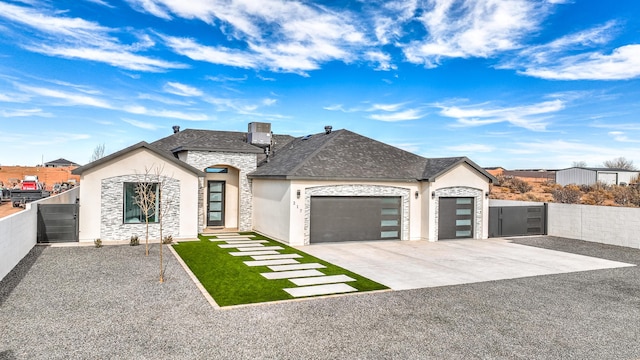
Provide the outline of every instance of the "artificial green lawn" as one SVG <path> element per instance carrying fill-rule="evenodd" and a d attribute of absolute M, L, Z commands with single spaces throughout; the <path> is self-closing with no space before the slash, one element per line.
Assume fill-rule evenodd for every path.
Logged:
<path fill-rule="evenodd" d="M 233 256 L 228 253 L 239 251 L 235 249 L 223 249 L 217 245 L 226 243 L 222 241 L 208 241 L 217 237 L 204 236 L 200 235 L 200 241 L 179 243 L 172 246 L 216 302 L 219 306 L 227 306 L 290 299 L 294 298 L 282 289 L 296 286 L 287 279 L 271 280 L 265 278 L 259 273 L 272 272 L 265 266 L 249 267 L 242 262 L 252 260 L 251 256 Z M 320 263 L 327 267 L 318 270 L 327 275 L 335 275 L 344 274 L 357 280 L 347 283 L 359 291 L 367 291 L 387 289 L 387 287 L 344 269 L 314 257 L 301 251 L 255 233 L 240 233 L 244 235 L 253 235 L 255 240 L 268 240 L 270 243 L 263 243 L 264 246 L 280 246 L 285 249 L 278 252 L 282 254 L 297 253 L 303 257 L 295 259 L 301 263 Z"/>

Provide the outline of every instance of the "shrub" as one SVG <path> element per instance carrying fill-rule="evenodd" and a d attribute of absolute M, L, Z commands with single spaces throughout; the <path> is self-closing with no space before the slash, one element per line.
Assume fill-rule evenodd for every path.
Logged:
<path fill-rule="evenodd" d="M 602 205 L 605 201 L 606 200 L 610 198 L 609 194 L 606 190 L 602 189 L 595 189 L 597 190 L 592 190 L 588 193 L 586 195 L 584 201 L 585 204 L 592 205 Z"/>
<path fill-rule="evenodd" d="M 130 246 L 138 246 L 139 244 L 139 237 L 136 235 L 132 235 L 130 238 Z"/>
<path fill-rule="evenodd" d="M 164 244 L 171 244 L 173 241 L 173 239 L 172 235 L 167 235 L 169 236 L 165 236 L 162 242 Z"/>
<path fill-rule="evenodd" d="M 529 193 L 521 195 L 520 199 L 523 201 L 540 202 L 544 202 L 544 200 L 531 193 Z"/>
<path fill-rule="evenodd" d="M 554 202 L 560 203 L 575 204 L 579 202 L 582 194 L 579 188 L 575 185 L 568 185 L 557 189 L 552 192 L 552 197 L 553 195 Z"/>
<path fill-rule="evenodd" d="M 518 178 L 512 178 L 510 187 L 520 193 L 523 194 L 532 190 L 533 186 L 528 183 L 528 182 Z"/>
<path fill-rule="evenodd" d="M 617 186 L 612 189 L 612 196 L 615 203 L 619 205 L 626 206 L 632 206 L 630 205 L 640 206 L 640 190 L 634 187 L 628 187 L 630 186 L 624 187 Z"/>
<path fill-rule="evenodd" d="M 527 182 L 519 178 L 511 176 L 498 176 L 498 185 L 509 189 L 509 192 L 514 192 L 523 194 L 533 189 L 533 186 Z"/>
<path fill-rule="evenodd" d="M 94 240 L 94 246 L 97 248 L 101 248 L 103 246 L 102 241 L 100 238 L 98 238 Z"/>

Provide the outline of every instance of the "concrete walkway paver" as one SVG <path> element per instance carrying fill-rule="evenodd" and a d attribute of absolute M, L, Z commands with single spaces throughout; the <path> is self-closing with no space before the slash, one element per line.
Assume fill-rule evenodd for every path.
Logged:
<path fill-rule="evenodd" d="M 272 271 L 282 271 L 297 270 L 314 269 L 318 269 L 325 268 L 327 267 L 323 265 L 318 263 L 303 263 L 299 264 L 287 265 L 282 265 L 268 266 L 268 268 Z"/>
<path fill-rule="evenodd" d="M 304 277 L 321 276 L 326 275 L 316 270 L 294 270 L 292 271 L 273 272 L 265 273 L 261 273 L 262 276 L 266 278 L 271 280 L 276 279 L 288 279 Z"/>
<path fill-rule="evenodd" d="M 298 261 L 294 259 L 289 258 L 287 259 L 263 260 L 251 261 L 244 261 L 243 263 L 248 266 L 259 266 L 278 265 L 291 264 L 295 264 L 299 263 Z"/>
<path fill-rule="evenodd" d="M 358 290 L 346 284 L 342 283 L 337 284 L 320 285 L 292 288 L 285 288 L 284 291 L 295 297 L 302 297 L 322 295 L 331 294 L 335 294 L 353 292 Z"/>
<path fill-rule="evenodd" d="M 307 278 L 293 278 L 289 280 L 297 286 L 305 286 L 314 285 L 335 283 L 356 281 L 357 280 L 345 275 L 331 275 L 329 276 L 322 276 Z"/>
<path fill-rule="evenodd" d="M 290 259 L 298 258 L 302 258 L 302 255 L 298 254 L 277 254 L 275 255 L 259 255 L 253 256 L 251 257 L 255 260 L 270 260 L 279 259 L 292 258 Z"/>
<path fill-rule="evenodd" d="M 275 255 L 279 254 L 278 252 L 274 250 L 269 250 L 271 251 L 256 251 L 236 252 L 230 252 L 229 254 L 233 256 L 248 256 L 267 255 Z"/>

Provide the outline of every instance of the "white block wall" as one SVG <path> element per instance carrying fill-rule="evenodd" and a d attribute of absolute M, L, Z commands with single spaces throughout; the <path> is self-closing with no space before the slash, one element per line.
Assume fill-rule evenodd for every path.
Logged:
<path fill-rule="evenodd" d="M 0 219 L 0 281 L 28 254 L 35 245 L 37 241 L 37 204 L 69 204 L 74 203 L 79 195 L 79 186 L 58 195 L 27 204 L 25 210 Z M 9 204 L 5 204 L 1 206 L 12 206 Z"/>
<path fill-rule="evenodd" d="M 601 206 L 548 203 L 548 235 L 577 239 L 588 241 L 635 248 L 640 248 L 640 209 L 636 208 Z"/>

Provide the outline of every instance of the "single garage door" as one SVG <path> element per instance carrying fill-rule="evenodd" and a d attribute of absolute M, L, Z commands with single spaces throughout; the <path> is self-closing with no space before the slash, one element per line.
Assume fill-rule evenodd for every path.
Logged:
<path fill-rule="evenodd" d="M 440 197 L 439 202 L 438 233 L 438 239 L 454 239 L 473 238 L 474 197 Z"/>
<path fill-rule="evenodd" d="M 401 197 L 356 197 L 342 196 L 338 197 L 326 196 L 312 196 L 310 211 L 310 243 L 354 241 L 387 240 L 400 239 L 401 227 L 401 213 L 400 209 Z"/>

